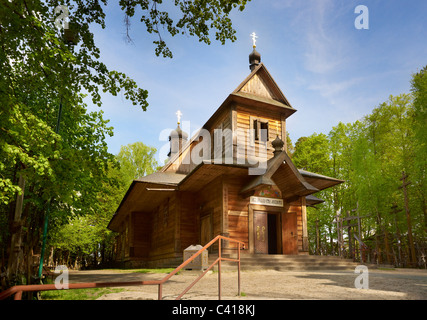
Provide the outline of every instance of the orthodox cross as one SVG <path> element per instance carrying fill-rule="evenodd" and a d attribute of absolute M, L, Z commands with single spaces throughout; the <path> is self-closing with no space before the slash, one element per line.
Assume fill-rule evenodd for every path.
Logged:
<path fill-rule="evenodd" d="M 259 37 L 257 36 L 256 35 L 254 31 L 250 36 L 251 36 L 254 49 L 256 46 L 256 39 Z"/>
<path fill-rule="evenodd" d="M 179 109 L 176 113 L 176 114 L 178 121 L 177 120 L 178 126 L 180 124 L 181 120 L 181 118 L 182 114 L 180 110 Z"/>

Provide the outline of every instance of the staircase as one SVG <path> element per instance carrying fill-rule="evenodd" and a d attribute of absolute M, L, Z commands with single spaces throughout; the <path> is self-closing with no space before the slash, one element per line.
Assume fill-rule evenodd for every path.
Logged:
<path fill-rule="evenodd" d="M 241 254 L 241 270 L 245 271 L 252 270 L 266 270 L 289 271 L 318 270 L 332 271 L 339 270 L 354 270 L 360 263 L 354 262 L 350 259 L 345 259 L 335 256 L 296 255 L 248 254 Z M 237 263 L 235 262 L 222 261 L 221 270 L 237 270 Z M 212 263 L 217 257 L 215 254 L 209 254 L 209 263 Z M 230 258 L 236 258 L 233 254 Z M 215 266 L 215 270 L 217 270 L 218 266 Z"/>

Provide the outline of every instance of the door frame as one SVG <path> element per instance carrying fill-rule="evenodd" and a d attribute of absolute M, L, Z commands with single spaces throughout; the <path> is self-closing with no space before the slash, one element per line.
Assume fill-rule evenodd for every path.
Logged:
<path fill-rule="evenodd" d="M 265 205 L 248 204 L 248 225 L 249 233 L 248 231 L 249 251 L 250 255 L 255 253 L 255 236 L 254 215 L 254 211 L 261 211 L 266 213 L 264 214 L 277 214 L 278 216 L 277 224 L 281 226 L 282 224 L 281 219 L 282 221 L 281 214 L 287 212 L 288 208 L 286 207 L 263 206 Z M 282 252 L 282 241 L 278 241 L 280 244 L 280 248 L 276 248 L 278 252 Z M 282 233 L 278 232 L 276 237 L 281 237 Z"/>

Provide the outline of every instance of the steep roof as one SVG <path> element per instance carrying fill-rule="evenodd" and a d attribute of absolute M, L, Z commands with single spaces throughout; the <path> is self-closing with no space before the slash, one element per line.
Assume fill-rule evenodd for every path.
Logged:
<path fill-rule="evenodd" d="M 152 174 L 133 180 L 115 213 L 107 226 L 110 230 L 117 231 L 120 212 L 123 210 L 127 210 L 132 211 L 132 208 L 139 203 L 144 203 L 144 208 L 147 210 L 151 210 L 164 200 L 170 193 L 176 190 L 178 185 L 186 176 L 186 175 L 173 172 L 157 172 Z"/>
<path fill-rule="evenodd" d="M 279 109 L 287 118 L 298 110 L 293 108 L 263 63 L 260 63 L 236 88 L 223 102 L 221 105 L 203 126 L 205 128 L 209 126 L 223 110 L 234 102 L 237 103 L 251 105 L 249 106 L 276 110 Z"/>
<path fill-rule="evenodd" d="M 296 111 L 291 105 L 267 69 L 263 63 L 260 63 L 240 84 L 232 93 L 234 95 L 247 95 L 253 97 L 264 98 L 265 101 L 284 108 L 291 110 Z"/>
<path fill-rule="evenodd" d="M 285 198 L 297 195 L 301 196 L 311 194 L 320 190 L 305 181 L 285 151 L 282 152 L 268 160 L 266 169 L 264 174 L 254 177 L 254 179 L 244 186 L 240 192 L 242 194 L 248 194 L 252 192 L 257 188 L 264 185 L 276 185 L 281 189 L 284 190 L 283 186 L 280 188 L 281 184 L 280 180 L 286 177 L 286 183 L 289 184 L 288 189 L 289 191 L 287 195 L 284 195 Z M 282 171 L 284 172 L 277 172 Z"/>

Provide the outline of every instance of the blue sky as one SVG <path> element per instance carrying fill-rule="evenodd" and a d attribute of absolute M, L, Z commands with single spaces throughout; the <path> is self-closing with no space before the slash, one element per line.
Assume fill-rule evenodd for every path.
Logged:
<path fill-rule="evenodd" d="M 149 92 L 147 112 L 133 105 L 120 94 L 116 98 L 107 94 L 103 95 L 104 119 L 110 119 L 110 125 L 114 127 L 114 136 L 107 139 L 110 153 L 118 154 L 121 146 L 138 141 L 160 149 L 169 142 L 160 139 L 160 133 L 165 129 L 176 128 L 176 112 L 179 108 L 183 114 L 182 121 L 190 121 L 192 132 L 204 124 L 225 99 L 249 74 L 248 56 L 252 49 L 250 34 L 255 31 L 258 36 L 257 48 L 263 62 L 294 108 L 298 110 L 287 120 L 287 129 L 294 144 L 299 137 L 319 133 L 327 133 L 340 122 L 353 122 L 370 113 L 374 107 L 387 100 L 389 96 L 410 92 L 411 75 L 427 64 L 427 0 L 400 1 L 396 0 L 317 0 L 252 0 L 243 12 L 236 11 L 231 16 L 238 40 L 222 45 L 213 40 L 211 45 L 200 43 L 196 38 L 183 35 L 172 37 L 163 31 L 162 36 L 174 54 L 173 59 L 154 56 L 154 41 L 156 37 L 147 33 L 137 17 L 132 18 L 131 35 L 134 44 L 125 43 L 124 36 L 123 13 L 112 1 L 106 8 L 106 30 L 94 26 L 95 40 L 101 51 L 101 59 L 110 69 L 124 72 Z M 356 29 L 354 23 L 359 14 L 354 12 L 357 5 L 365 5 L 369 10 L 369 29 Z M 89 108 L 93 110 L 99 108 L 91 106 L 88 99 Z"/>

